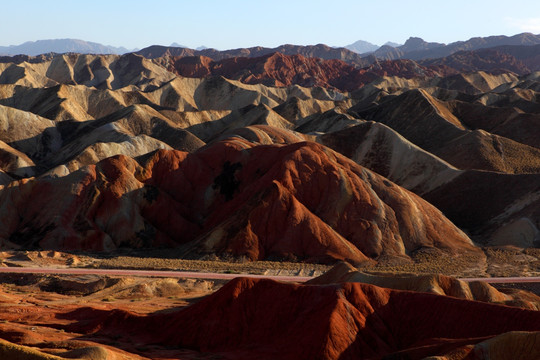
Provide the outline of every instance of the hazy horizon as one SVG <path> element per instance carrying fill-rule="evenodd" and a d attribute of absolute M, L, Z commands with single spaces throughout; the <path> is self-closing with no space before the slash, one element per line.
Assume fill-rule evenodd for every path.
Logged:
<path fill-rule="evenodd" d="M 124 1 L 111 1 L 95 0 L 90 9 L 86 4 L 64 0 L 55 1 L 54 5 L 36 0 L 30 0 L 23 3 L 8 3 L 3 6 L 6 17 L 0 25 L 3 36 L 0 46 L 20 45 L 25 42 L 49 39 L 76 39 L 129 49 L 146 47 L 152 45 L 169 45 L 174 42 L 193 48 L 203 45 L 221 50 L 257 46 L 274 47 L 284 44 L 311 45 L 322 43 L 332 46 L 345 46 L 362 39 L 379 46 L 389 41 L 402 44 L 410 37 L 420 37 L 429 42 L 449 43 L 476 37 L 499 35 L 511 36 L 523 32 L 540 33 L 540 3 L 533 1 L 521 1 L 519 5 L 509 9 L 507 1 L 457 1 L 439 4 L 424 0 L 416 1 L 414 5 L 394 0 L 389 0 L 383 5 L 370 2 L 346 0 L 332 6 L 323 1 L 288 1 L 278 0 L 270 4 L 255 4 L 251 1 L 233 0 L 228 2 L 210 1 L 201 4 L 184 1 L 155 0 L 150 7 L 142 0 Z"/>

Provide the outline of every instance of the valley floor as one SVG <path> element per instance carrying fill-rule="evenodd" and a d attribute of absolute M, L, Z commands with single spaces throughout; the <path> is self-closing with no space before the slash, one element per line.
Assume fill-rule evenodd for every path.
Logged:
<path fill-rule="evenodd" d="M 300 262 L 270 261 L 244 261 L 237 259 L 224 259 L 216 257 L 200 259 L 182 259 L 177 257 L 174 249 L 157 249 L 153 250 L 133 250 L 119 251 L 107 254 L 93 253 L 72 253 L 52 251 L 0 251 L 0 266 L 33 267 L 48 267 L 52 266 L 115 269 L 169 270 L 243 274 L 301 276 L 318 276 L 332 268 L 330 264 L 316 264 Z M 437 252 L 424 252 L 413 254 L 412 260 L 395 257 L 381 259 L 375 264 L 356 264 L 357 268 L 365 271 L 424 274 L 435 273 L 457 277 L 529 277 L 540 276 L 540 249 L 533 248 L 523 249 L 512 247 L 484 248 L 485 259 L 474 254 L 469 255 L 451 256 Z"/>

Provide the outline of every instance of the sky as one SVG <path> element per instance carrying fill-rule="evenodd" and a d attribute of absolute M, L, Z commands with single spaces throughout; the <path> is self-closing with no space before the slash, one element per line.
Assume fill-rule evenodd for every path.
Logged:
<path fill-rule="evenodd" d="M 361 39 L 379 45 L 388 41 L 403 43 L 411 36 L 420 37 L 427 41 L 448 43 L 478 36 L 501 35 L 512 35 L 524 32 L 540 33 L 540 1 L 460 0 L 445 1 L 405 0 L 339 0 L 331 1 L 309 0 L 276 0 L 268 1 L 246 0 L 206 0 L 202 1 L 164 0 L 95 0 L 89 1 L 69 0 L 27 0 L 23 1 L 1 0 L 3 17 L 0 23 L 0 46 L 17 45 L 27 41 L 47 39 L 73 38 L 132 49 L 155 45 L 169 45 L 174 42 L 193 48 L 203 45 L 221 50 L 235 48 L 257 46 L 275 47 L 282 44 L 308 45 L 322 43 L 332 46 L 344 46 Z"/>

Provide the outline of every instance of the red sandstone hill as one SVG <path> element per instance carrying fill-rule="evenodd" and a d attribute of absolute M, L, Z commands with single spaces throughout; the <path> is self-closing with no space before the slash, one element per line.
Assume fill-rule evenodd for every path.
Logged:
<path fill-rule="evenodd" d="M 185 309 L 165 314 L 140 315 L 117 310 L 113 312 L 88 308 L 57 316 L 74 322 L 64 327 L 68 331 L 97 336 L 114 336 L 118 343 L 130 348 L 128 344 L 167 345 L 210 353 L 229 359 L 379 359 L 384 357 L 406 359 L 421 359 L 428 356 L 449 354 L 450 359 L 483 359 L 481 350 L 504 359 L 511 358 L 512 351 L 528 359 L 536 358 L 540 353 L 534 342 L 537 333 L 530 333 L 524 341 L 509 331 L 540 331 L 540 312 L 520 309 L 431 294 L 385 289 L 363 283 L 348 283 L 322 286 L 289 284 L 272 281 L 236 278 L 212 295 Z M 498 346 L 491 346 L 486 341 L 506 333 L 504 340 L 497 339 Z"/>
<path fill-rule="evenodd" d="M 338 89 L 344 91 L 352 91 L 383 76 L 397 76 L 405 78 L 441 76 L 454 73 L 453 69 L 443 66 L 424 67 L 410 60 L 380 61 L 361 69 L 359 69 L 340 60 L 327 60 L 299 55 L 286 55 L 277 52 L 259 57 L 236 57 L 215 61 L 208 57 L 200 56 L 186 57 L 182 56 L 157 58 L 155 61 L 162 65 L 167 66 L 169 71 L 185 77 L 205 77 L 217 75 L 249 84 L 263 84 L 269 86 L 289 86 L 294 84 L 308 87 L 315 86 Z"/>
<path fill-rule="evenodd" d="M 194 153 L 164 150 L 156 152 L 143 167 L 127 156 L 112 157 L 61 178 L 46 178 L 14 182 L 0 191 L 0 202 L 4 205 L 0 222 L 0 239 L 3 247 L 112 250 L 119 247 L 176 246 L 183 244 L 187 255 L 217 254 L 247 257 L 252 260 L 284 258 L 323 262 L 344 259 L 357 263 L 381 256 L 407 256 L 424 247 L 434 247 L 450 253 L 479 253 L 469 239 L 437 210 L 419 197 L 317 143 L 303 142 L 287 145 L 255 145 L 247 141 L 233 138 L 203 148 Z"/>

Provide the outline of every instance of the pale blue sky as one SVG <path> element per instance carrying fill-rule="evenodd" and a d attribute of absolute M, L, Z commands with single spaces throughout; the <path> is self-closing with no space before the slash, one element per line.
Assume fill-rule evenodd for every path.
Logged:
<path fill-rule="evenodd" d="M 426 40 L 447 43 L 477 36 L 500 35 L 511 35 L 527 31 L 540 35 L 540 1 L 458 0 L 444 2 L 431 0 L 379 0 L 367 1 L 339 0 L 332 1 L 276 0 L 271 1 L 227 0 L 178 1 L 168 0 L 109 0 L 75 1 L 61 0 L 1 0 L 2 14 L 0 22 L 0 46 L 16 45 L 26 41 L 34 41 L 39 39 L 72 38 L 131 48 L 140 48 L 155 44 L 168 45 L 175 42 L 191 47 L 203 45 L 220 49 L 226 49 L 259 45 L 271 47 L 286 43 L 303 45 L 322 43 L 334 46 L 343 46 L 361 39 L 380 45 L 387 41 L 403 43 L 409 36 L 418 36 Z"/>

